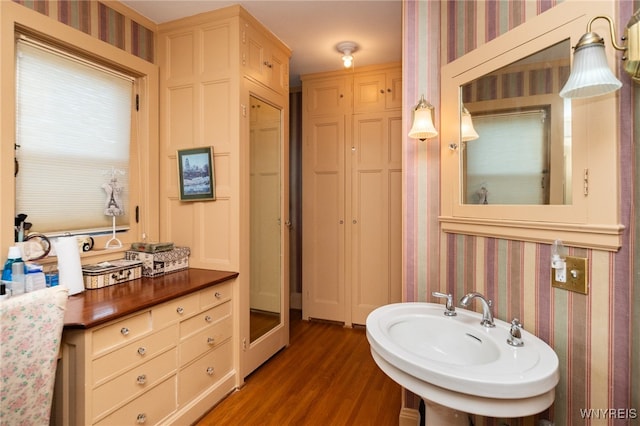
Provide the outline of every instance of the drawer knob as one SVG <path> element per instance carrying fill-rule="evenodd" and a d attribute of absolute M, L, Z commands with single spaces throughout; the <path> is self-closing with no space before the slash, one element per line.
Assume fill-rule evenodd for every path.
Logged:
<path fill-rule="evenodd" d="M 123 329 L 122 327 L 120 331 L 121 333 L 121 334 L 125 336 L 129 334 L 129 329 L 127 327 L 123 327 Z"/>
<path fill-rule="evenodd" d="M 215 295 L 216 298 L 219 299 L 223 296 L 222 295 L 220 292 L 216 292 Z"/>
<path fill-rule="evenodd" d="M 214 368 L 212 367 L 208 367 L 206 371 L 209 376 L 210 374 L 210 376 L 214 374 Z"/>
<path fill-rule="evenodd" d="M 178 307 L 176 310 L 177 313 L 181 315 L 184 313 L 184 308 L 182 307 Z"/>
<path fill-rule="evenodd" d="M 142 424 L 146 423 L 146 414 L 142 413 L 141 413 L 137 415 L 136 422 L 138 424 Z"/>
<path fill-rule="evenodd" d="M 138 354 L 142 356 L 144 356 L 146 353 L 146 348 L 144 347 L 139 347 L 137 351 Z"/>
<path fill-rule="evenodd" d="M 142 374 L 143 375 L 139 375 L 136 379 L 136 383 L 140 385 L 142 385 L 146 383 L 146 375 Z"/>
<path fill-rule="evenodd" d="M 209 337 L 207 338 L 207 342 L 209 345 L 213 345 L 215 342 L 215 338 L 213 337 Z"/>
<path fill-rule="evenodd" d="M 204 317 L 205 321 L 209 323 L 212 322 L 213 319 L 212 318 L 210 315 L 208 315 Z"/>

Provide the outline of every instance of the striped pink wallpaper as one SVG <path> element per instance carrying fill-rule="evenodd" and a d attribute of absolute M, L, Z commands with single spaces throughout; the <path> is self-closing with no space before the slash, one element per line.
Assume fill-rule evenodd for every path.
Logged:
<path fill-rule="evenodd" d="M 15 2 L 48 16 L 83 32 L 91 35 L 150 62 L 154 63 L 154 32 L 105 4 L 95 0 L 12 0 Z M 130 25 L 130 36 L 127 41 L 127 25 Z M 96 19 L 92 20 L 92 13 Z"/>
<path fill-rule="evenodd" d="M 433 301 L 429 294 L 435 290 L 448 290 L 458 297 L 471 290 L 481 291 L 494 300 L 496 317 L 508 321 L 518 316 L 527 328 L 549 343 L 560 358 L 561 376 L 554 405 L 544 413 L 524 419 L 475 418 L 475 425 L 537 425 L 538 419 L 550 419 L 557 425 L 619 425 L 640 424 L 640 419 L 583 420 L 580 409 L 635 409 L 640 417 L 640 257 L 635 248 L 640 242 L 637 226 L 640 216 L 633 200 L 640 199 L 640 181 L 636 173 L 640 158 L 640 150 L 636 151 L 634 141 L 640 142 L 640 90 L 625 73 L 619 72 L 624 85 L 620 93 L 620 170 L 622 222 L 626 227 L 622 249 L 617 253 L 571 248 L 571 254 L 589 257 L 590 294 L 586 296 L 550 288 L 550 245 L 463 235 L 443 234 L 438 232 L 440 168 L 438 139 L 422 142 L 406 140 L 405 159 L 406 214 L 405 219 L 405 301 Z M 405 22 L 404 47 L 405 108 L 408 112 L 422 92 L 433 105 L 439 105 L 439 92 L 430 88 L 438 83 L 437 73 L 442 64 L 451 61 L 556 5 L 555 0 L 471 1 L 447 1 L 439 2 L 405 0 L 404 18 Z M 619 6 L 617 22 L 626 23 L 640 1 L 615 1 Z M 442 46 L 435 46 L 432 40 L 442 41 Z M 416 402 L 409 397 L 409 406 Z"/>

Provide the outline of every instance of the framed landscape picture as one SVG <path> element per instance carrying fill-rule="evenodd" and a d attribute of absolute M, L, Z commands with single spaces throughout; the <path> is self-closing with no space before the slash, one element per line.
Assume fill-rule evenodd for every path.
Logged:
<path fill-rule="evenodd" d="M 177 151 L 179 186 L 179 195 L 181 201 L 215 200 L 215 186 L 213 154 L 213 147 L 200 147 Z"/>

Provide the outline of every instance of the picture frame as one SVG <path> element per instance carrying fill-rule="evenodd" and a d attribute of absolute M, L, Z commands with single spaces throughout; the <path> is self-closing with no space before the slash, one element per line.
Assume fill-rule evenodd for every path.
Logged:
<path fill-rule="evenodd" d="M 216 196 L 215 191 L 215 179 L 213 155 L 213 146 L 177 150 L 177 155 L 179 188 L 179 199 L 182 201 L 200 201 L 215 200 Z"/>

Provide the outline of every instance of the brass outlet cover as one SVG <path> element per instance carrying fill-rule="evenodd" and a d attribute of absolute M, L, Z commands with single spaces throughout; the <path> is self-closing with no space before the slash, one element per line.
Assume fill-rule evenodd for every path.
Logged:
<path fill-rule="evenodd" d="M 588 295 L 588 284 L 587 265 L 588 259 L 586 258 L 568 256 L 565 258 L 566 266 L 566 282 L 560 282 L 556 281 L 556 270 L 552 268 L 551 271 L 551 277 L 552 287 L 558 288 L 583 294 Z"/>

